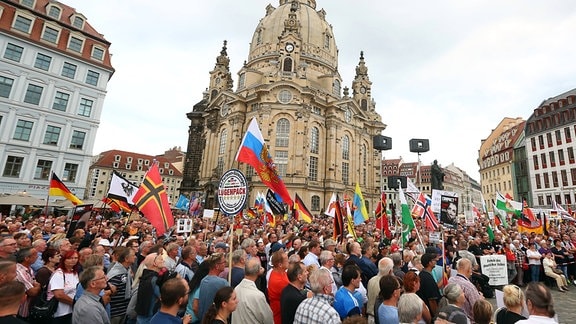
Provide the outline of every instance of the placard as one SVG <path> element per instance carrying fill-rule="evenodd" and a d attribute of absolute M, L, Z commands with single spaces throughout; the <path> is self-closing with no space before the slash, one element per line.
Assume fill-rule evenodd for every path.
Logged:
<path fill-rule="evenodd" d="M 177 229 L 176 232 L 180 234 L 185 233 L 190 233 L 192 230 L 192 220 L 190 219 L 178 219 Z"/>
<path fill-rule="evenodd" d="M 456 228 L 458 224 L 458 197 L 449 196 L 441 195 L 441 204 L 440 219 L 440 223 L 449 228 Z"/>
<path fill-rule="evenodd" d="M 432 243 L 440 243 L 441 241 L 441 236 L 440 232 L 430 232 L 429 235 L 429 241 Z"/>
<path fill-rule="evenodd" d="M 432 190 L 431 205 L 432 210 L 435 214 L 439 214 L 441 211 L 441 196 L 455 197 L 459 197 L 457 193 L 448 191 L 434 189 Z"/>
<path fill-rule="evenodd" d="M 475 224 L 475 216 L 473 212 L 471 211 L 466 211 L 465 214 L 465 218 L 466 226 L 474 226 Z"/>
<path fill-rule="evenodd" d="M 218 199 L 220 210 L 227 215 L 235 215 L 244 209 L 245 203 L 247 199 L 248 190 L 247 181 L 245 177 L 241 171 L 237 169 L 230 169 L 223 174 L 220 180 L 218 190 Z"/>
<path fill-rule="evenodd" d="M 213 209 L 204 209 L 203 212 L 203 218 L 210 219 L 212 219 L 214 217 L 214 213 L 215 213 Z"/>
<path fill-rule="evenodd" d="M 480 257 L 480 264 L 482 273 L 490 278 L 489 283 L 490 286 L 508 285 L 508 277 L 506 255 L 485 255 Z"/>

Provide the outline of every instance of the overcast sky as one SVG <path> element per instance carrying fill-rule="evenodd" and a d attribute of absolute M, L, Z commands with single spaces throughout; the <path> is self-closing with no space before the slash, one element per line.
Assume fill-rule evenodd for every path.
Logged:
<path fill-rule="evenodd" d="M 436 158 L 443 167 L 453 163 L 479 181 L 477 158 L 480 144 L 505 116 L 527 118 L 542 101 L 576 87 L 576 37 L 576 0 L 531 1 L 527 0 L 492 1 L 488 0 L 387 1 L 379 0 L 317 0 L 317 10 L 325 8 L 327 21 L 332 24 L 339 53 L 339 70 L 345 86 L 351 87 L 360 51 L 364 51 L 377 110 L 388 127 L 382 134 L 393 138 L 393 149 L 385 152 L 385 159 L 402 157 L 406 162 L 417 161 L 417 154 L 408 152 L 410 138 L 430 139 L 430 151 L 421 155 L 422 164 L 429 164 Z M 269 3 L 277 8 L 278 0 L 173 0 L 165 3 L 149 0 L 61 0 L 87 17 L 89 23 L 111 43 L 112 63 L 116 71 L 109 84 L 94 154 L 111 149 L 118 149 L 153 155 L 162 153 L 175 145 L 186 151 L 189 122 L 185 115 L 201 98 L 224 40 L 228 40 L 228 51 L 236 89 L 239 69 L 248 56 L 249 42 Z"/>

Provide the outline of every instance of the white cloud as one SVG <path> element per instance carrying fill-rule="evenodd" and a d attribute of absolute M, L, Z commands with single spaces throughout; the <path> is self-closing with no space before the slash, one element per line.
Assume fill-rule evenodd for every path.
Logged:
<path fill-rule="evenodd" d="M 393 150 L 384 153 L 387 158 L 402 156 L 408 161 L 415 161 L 417 155 L 408 151 L 408 139 L 413 138 L 430 138 L 431 151 L 422 155 L 422 162 L 428 164 L 436 158 L 443 165 L 454 163 L 478 179 L 477 152 L 481 142 L 504 117 L 529 117 L 532 111 L 543 100 L 574 88 L 576 47 L 572 34 L 576 27 L 576 2 L 570 0 L 534 1 L 514 0 L 499 2 L 487 0 L 382 1 L 317 0 L 318 7 L 327 10 L 326 18 L 333 26 L 339 51 L 339 70 L 346 87 L 352 83 L 360 51 L 364 51 L 377 107 L 388 127 L 383 134 L 393 138 Z M 188 123 L 185 115 L 201 99 L 223 40 L 227 40 L 232 73 L 236 84 L 236 73 L 247 58 L 249 43 L 258 22 L 264 16 L 267 3 L 278 6 L 277 0 L 229 0 L 201 1 L 175 0 L 163 5 L 151 0 L 66 0 L 69 4 L 85 15 L 90 23 L 112 43 L 113 62 L 116 72 L 109 85 L 94 153 L 115 148 L 156 155 L 173 146 L 181 146 L 186 150 Z"/>

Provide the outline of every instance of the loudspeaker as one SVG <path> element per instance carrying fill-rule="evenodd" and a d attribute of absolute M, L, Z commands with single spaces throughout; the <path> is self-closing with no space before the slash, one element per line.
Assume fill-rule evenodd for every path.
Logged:
<path fill-rule="evenodd" d="M 373 143 L 374 149 L 381 151 L 385 150 L 389 150 L 392 149 L 392 138 L 386 136 L 380 135 L 376 135 L 373 139 Z"/>
<path fill-rule="evenodd" d="M 410 152 L 417 153 L 421 153 L 428 152 L 429 150 L 429 140 L 427 139 L 411 139 L 409 142 L 410 148 Z"/>
<path fill-rule="evenodd" d="M 388 188 L 393 189 L 397 189 L 399 188 L 398 184 L 398 180 L 400 180 L 401 186 L 403 188 L 407 188 L 407 177 L 405 176 L 388 176 Z"/>

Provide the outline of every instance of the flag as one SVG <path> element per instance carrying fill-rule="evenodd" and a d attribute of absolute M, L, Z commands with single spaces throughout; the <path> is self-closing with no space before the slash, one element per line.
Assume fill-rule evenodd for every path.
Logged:
<path fill-rule="evenodd" d="M 488 215 L 488 209 L 487 209 L 485 201 L 483 197 L 482 198 L 482 205 L 483 213 L 484 215 Z"/>
<path fill-rule="evenodd" d="M 181 194 L 180 194 L 179 198 L 175 206 L 175 208 L 182 210 L 188 211 L 189 209 L 190 198 L 189 200 L 185 195 Z"/>
<path fill-rule="evenodd" d="M 268 225 L 273 228 L 276 226 L 275 221 L 275 217 L 273 212 L 265 196 L 261 196 L 264 200 L 263 204 L 264 206 L 264 213 L 263 215 L 264 219 L 263 223 Z"/>
<path fill-rule="evenodd" d="M 408 176 L 407 178 L 406 176 L 407 182 L 406 194 L 414 200 L 416 200 L 420 192 L 419 190 Z"/>
<path fill-rule="evenodd" d="M 493 205 L 494 208 L 495 224 L 498 226 L 502 224 L 505 228 L 508 228 L 508 225 L 506 220 L 507 216 L 505 211 L 500 209 L 495 205 Z"/>
<path fill-rule="evenodd" d="M 293 208 L 293 214 L 295 219 L 303 221 L 307 223 L 311 223 L 312 221 L 312 215 L 302 200 L 298 195 L 296 192 Z"/>
<path fill-rule="evenodd" d="M 344 241 L 344 222 L 342 210 L 338 196 L 338 195 L 333 194 L 334 200 L 331 200 L 329 205 L 327 211 L 329 210 L 333 213 L 334 217 L 333 228 L 333 239 L 334 239 L 341 243 Z"/>
<path fill-rule="evenodd" d="M 130 205 L 134 205 L 133 199 L 138 189 L 138 187 L 133 184 L 129 181 L 120 175 L 117 171 L 113 171 L 112 178 L 110 183 L 110 187 L 108 192 L 107 197 L 117 200 L 123 201 Z"/>
<path fill-rule="evenodd" d="M 283 205 L 277 198 L 275 194 L 269 189 L 268 190 L 265 197 L 265 198 L 271 210 L 273 215 L 282 215 L 286 214 L 286 211 Z"/>
<path fill-rule="evenodd" d="M 335 193 L 333 193 L 325 211 L 324 214 L 331 217 L 335 217 L 335 203 L 337 199 L 337 197 Z"/>
<path fill-rule="evenodd" d="M 252 219 L 256 218 L 257 216 L 257 211 L 253 208 L 248 208 L 247 212 L 247 216 Z"/>
<path fill-rule="evenodd" d="M 106 197 L 101 200 L 105 203 L 115 212 L 117 213 L 121 211 L 123 211 L 127 213 L 129 213 L 132 211 L 132 207 L 126 202 L 121 200 L 114 199 L 109 197 Z"/>
<path fill-rule="evenodd" d="M 50 182 L 49 190 L 48 195 L 51 196 L 60 196 L 64 197 L 70 201 L 75 205 L 81 205 L 84 203 L 80 199 L 75 196 L 57 176 L 54 172 L 52 172 Z"/>
<path fill-rule="evenodd" d="M 165 188 L 160 175 L 157 163 L 153 163 L 144 178 L 144 179 L 133 198 L 134 203 L 155 228 L 158 236 L 162 235 L 170 228 L 174 225 L 174 219 L 169 204 Z"/>
<path fill-rule="evenodd" d="M 490 242 L 493 242 L 494 238 L 495 238 L 493 230 L 491 225 L 489 223 L 486 229 L 486 231 L 489 237 Z"/>
<path fill-rule="evenodd" d="M 355 225 L 359 225 L 363 223 L 367 220 L 368 220 L 368 214 L 362 194 L 358 183 L 356 183 L 356 186 L 353 201 L 354 211 L 353 216 L 354 214 L 354 223 Z"/>
<path fill-rule="evenodd" d="M 561 218 L 564 219 L 572 221 L 574 221 L 574 219 L 572 217 L 571 213 L 570 213 L 564 209 L 561 205 L 557 204 L 555 200 L 553 198 L 552 200 L 552 209 L 557 211 Z"/>
<path fill-rule="evenodd" d="M 496 192 L 496 206 L 498 209 L 503 211 L 507 213 L 513 213 L 518 216 L 522 215 L 521 214 L 522 208 L 522 203 L 515 201 L 510 198 L 504 197 L 500 192 Z M 506 196 L 510 197 L 508 194 Z"/>
<path fill-rule="evenodd" d="M 535 221 L 536 221 L 536 217 L 533 213 L 532 209 L 528 207 L 528 204 L 526 200 L 524 198 L 523 202 L 522 215 L 527 218 L 530 222 Z"/>
<path fill-rule="evenodd" d="M 347 228 L 348 232 L 349 233 L 353 235 L 354 240 L 357 240 L 357 236 L 355 232 L 354 223 L 352 214 L 350 204 L 349 202 L 344 202 L 346 213 Z"/>
<path fill-rule="evenodd" d="M 188 213 L 191 215 L 196 216 L 200 213 L 201 209 L 201 204 L 200 197 L 199 197 L 195 195 L 193 199 L 189 202 L 189 208 Z"/>
<path fill-rule="evenodd" d="M 437 218 L 432 210 L 431 202 L 431 198 L 426 195 L 421 194 L 419 194 L 424 196 L 426 202 L 426 206 L 424 212 L 425 225 L 427 229 L 434 231 L 438 230 L 439 228 L 439 223 Z"/>
<path fill-rule="evenodd" d="M 479 218 L 482 218 L 482 215 L 479 209 L 474 205 L 473 204 L 472 210 L 474 214 L 475 215 Z"/>
<path fill-rule="evenodd" d="M 389 227 L 388 219 L 386 213 L 386 194 L 383 192 L 381 196 L 381 199 L 377 205 L 375 212 L 376 222 L 376 228 L 382 231 L 384 231 L 384 233 L 389 240 L 392 236 Z"/>
<path fill-rule="evenodd" d="M 405 197 L 403 190 L 399 186 L 399 198 L 401 206 L 402 224 L 402 241 L 404 245 L 409 239 L 411 231 L 415 226 L 414 221 L 411 216 L 410 210 Z"/>
<path fill-rule="evenodd" d="M 256 118 L 253 118 L 250 123 L 247 131 L 243 138 L 235 159 L 236 161 L 246 163 L 253 167 L 258 174 L 262 182 L 269 188 L 279 195 L 283 201 L 292 207 L 293 202 L 289 193 L 285 185 L 277 173 L 277 171 L 261 133 Z"/>

